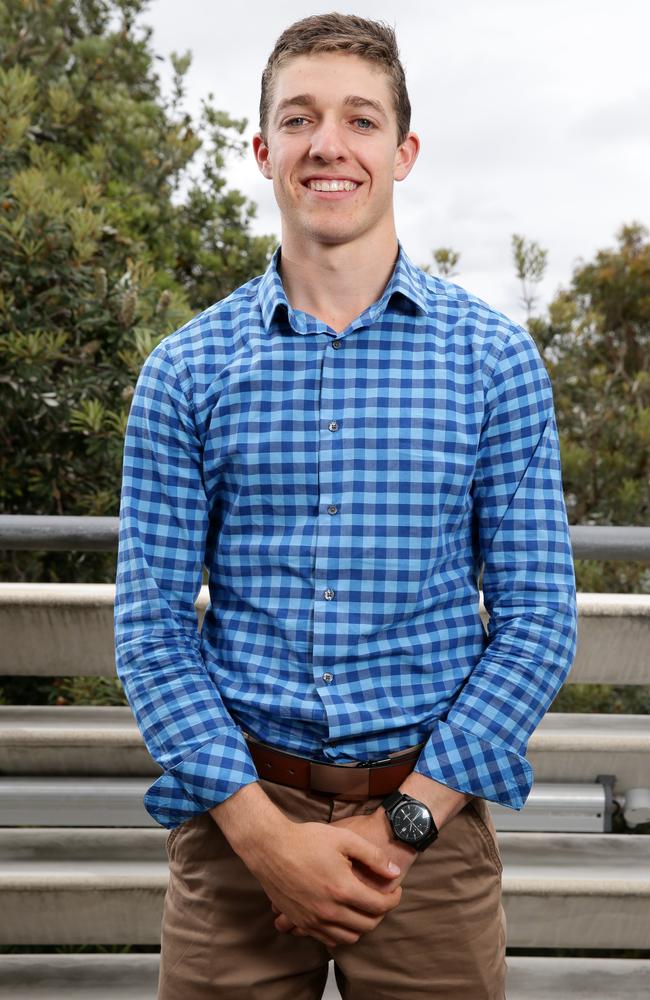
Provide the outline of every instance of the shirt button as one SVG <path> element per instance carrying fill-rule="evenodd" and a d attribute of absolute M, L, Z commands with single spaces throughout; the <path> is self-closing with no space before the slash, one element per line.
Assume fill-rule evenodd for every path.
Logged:
<path fill-rule="evenodd" d="M 323 595 L 325 599 L 329 601 L 333 600 L 335 596 L 335 592 L 333 589 L 329 588 L 325 590 Z"/>
<path fill-rule="evenodd" d="M 338 349 L 342 346 L 342 342 L 338 340 L 333 340 L 331 345 L 333 349 Z"/>
<path fill-rule="evenodd" d="M 327 512 L 331 515 L 333 515 L 337 513 L 339 508 L 335 505 L 329 505 L 327 508 Z"/>
<path fill-rule="evenodd" d="M 327 672 L 322 675 L 322 679 L 324 682 L 328 684 L 332 682 L 333 678 L 333 677 L 332 673 Z"/>
<path fill-rule="evenodd" d="M 336 421 L 333 421 L 329 422 L 328 427 L 329 431 L 333 432 L 338 430 L 338 424 Z"/>

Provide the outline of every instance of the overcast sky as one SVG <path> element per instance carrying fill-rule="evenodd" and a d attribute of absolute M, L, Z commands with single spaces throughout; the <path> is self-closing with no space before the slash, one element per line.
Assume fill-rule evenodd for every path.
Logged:
<path fill-rule="evenodd" d="M 413 110 L 411 127 L 421 138 L 420 156 L 408 178 L 394 187 L 398 236 L 415 264 L 432 263 L 431 250 L 448 244 L 461 253 L 457 282 L 521 322 L 524 316 L 511 258 L 510 234 L 519 233 L 549 249 L 548 275 L 540 290 L 540 302 L 547 303 L 560 285 L 568 283 L 575 262 L 613 244 L 620 224 L 637 220 L 650 226 L 650 3 L 646 0 L 409 0 L 312 5 L 301 2 L 240 2 L 233 4 L 207 0 L 153 0 L 142 20 L 154 28 L 153 47 L 160 56 L 191 50 L 194 58 L 188 76 L 187 109 L 198 114 L 201 99 L 212 92 L 217 107 L 246 120 L 247 159 L 230 163 L 229 182 L 258 204 L 254 232 L 278 234 L 280 226 L 271 183 L 263 178 L 254 162 L 250 140 L 258 126 L 259 84 L 262 70 L 276 39 L 285 27 L 306 15 L 336 10 L 389 22 L 396 31 Z M 167 63 L 158 63 L 165 87 L 171 75 Z"/>

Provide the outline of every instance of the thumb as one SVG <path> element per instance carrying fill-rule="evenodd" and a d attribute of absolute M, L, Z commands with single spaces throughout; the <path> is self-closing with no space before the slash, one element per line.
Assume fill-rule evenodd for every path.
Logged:
<path fill-rule="evenodd" d="M 391 862 L 384 850 L 359 835 L 350 832 L 350 837 L 346 840 L 345 847 L 348 857 L 359 861 L 372 871 L 384 878 L 394 879 L 402 872 L 399 866 Z"/>

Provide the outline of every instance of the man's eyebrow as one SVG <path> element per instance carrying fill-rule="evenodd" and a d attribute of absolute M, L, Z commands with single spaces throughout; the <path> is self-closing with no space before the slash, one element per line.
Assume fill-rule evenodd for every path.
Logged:
<path fill-rule="evenodd" d="M 360 96 L 351 95 L 351 96 L 346 97 L 343 103 L 345 105 L 357 108 L 369 107 L 376 111 L 380 115 L 387 119 L 387 115 L 381 102 L 377 100 Z"/>
<path fill-rule="evenodd" d="M 286 108 L 294 106 L 299 107 L 305 107 L 313 105 L 315 99 L 311 94 L 299 94 L 292 97 L 284 99 L 280 101 L 276 110 L 276 117 L 279 117 Z"/>
<path fill-rule="evenodd" d="M 357 108 L 371 108 L 379 115 L 387 120 L 387 115 L 383 106 L 380 101 L 366 97 L 354 95 L 348 95 L 342 103 L 346 106 Z M 313 107 L 317 101 L 314 95 L 306 93 L 287 98 L 280 101 L 276 110 L 276 117 L 279 117 L 283 111 L 290 107 Z"/>

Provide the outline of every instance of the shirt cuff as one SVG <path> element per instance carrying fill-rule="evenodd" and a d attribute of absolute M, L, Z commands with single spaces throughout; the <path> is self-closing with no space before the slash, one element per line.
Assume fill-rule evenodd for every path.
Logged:
<path fill-rule="evenodd" d="M 502 805 L 515 810 L 521 809 L 530 793 L 533 781 L 533 769 L 525 758 L 507 748 L 493 744 L 451 723 L 438 721 L 415 766 L 415 771 L 433 779 L 457 791 L 470 794 Z"/>
<path fill-rule="evenodd" d="M 258 775 L 241 732 L 237 729 L 234 734 L 203 745 L 157 779 L 146 792 L 144 798 L 145 807 L 154 820 L 164 827 L 171 829 L 196 815 L 204 813 L 236 792 L 247 784 L 258 780 Z"/>

